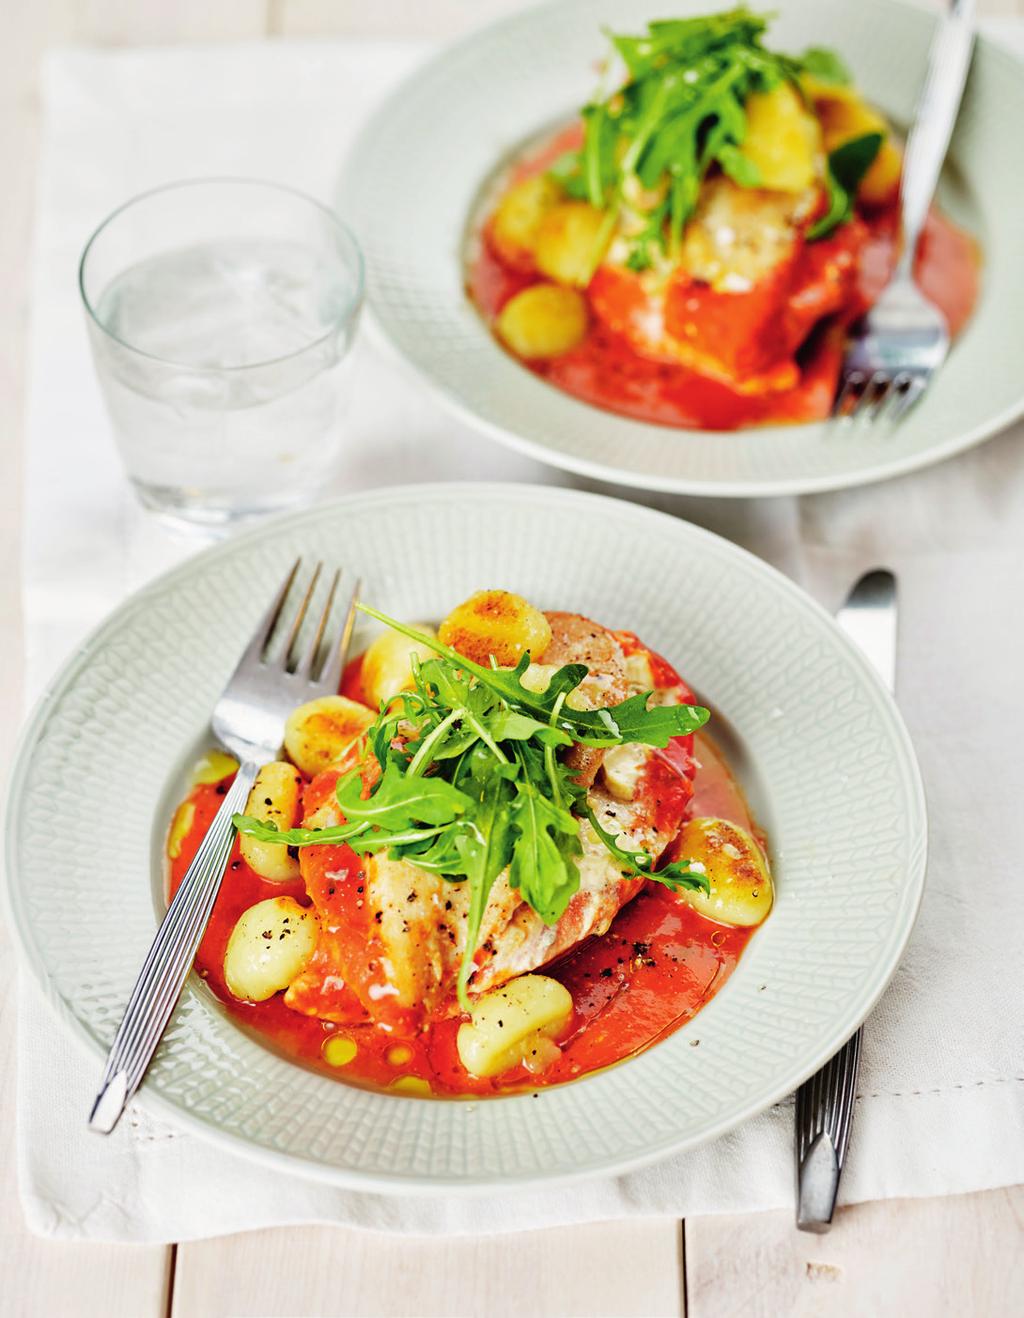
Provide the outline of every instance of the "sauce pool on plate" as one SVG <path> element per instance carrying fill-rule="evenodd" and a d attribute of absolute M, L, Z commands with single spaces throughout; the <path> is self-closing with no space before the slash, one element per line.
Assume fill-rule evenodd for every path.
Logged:
<path fill-rule="evenodd" d="M 794 263 L 784 272 L 789 292 L 765 320 L 766 303 L 780 298 L 769 282 L 744 294 L 720 294 L 694 284 L 690 302 L 698 311 L 700 331 L 724 345 L 749 338 L 753 348 L 784 333 L 796 344 L 797 380 L 785 387 L 744 393 L 726 379 L 638 351 L 622 329 L 645 315 L 639 283 L 628 274 L 600 265 L 584 293 L 590 305 L 589 325 L 581 342 L 558 356 L 518 360 L 548 383 L 593 406 L 642 421 L 673 427 L 724 431 L 757 426 L 818 421 L 830 415 L 849 326 L 876 301 L 894 269 L 898 254 L 899 216 L 895 198 L 888 204 L 866 209 L 819 242 L 799 243 Z M 969 318 L 978 297 L 981 258 L 976 241 L 935 208 L 928 215 L 915 264 L 916 281 L 945 316 L 954 336 Z M 508 301 L 545 277 L 503 260 L 491 238 L 492 215 L 479 224 L 471 242 L 466 275 L 467 294 L 492 331 Z M 545 172 L 561 156 L 580 145 L 581 129 L 575 124 L 524 157 L 502 180 L 505 188 Z M 829 313 L 836 266 L 853 265 L 852 284 L 840 310 Z M 666 301 L 666 317 L 681 301 Z M 683 326 L 684 338 L 694 328 Z"/>
<path fill-rule="evenodd" d="M 524 1065 L 493 1079 L 471 1077 L 460 1063 L 456 1046 L 459 1016 L 433 1020 L 415 1037 L 403 1038 L 371 1025 L 338 1025 L 296 1012 L 278 994 L 262 1002 L 242 1002 L 231 995 L 224 980 L 224 954 L 233 927 L 244 911 L 265 898 L 288 896 L 308 905 L 303 879 L 274 883 L 257 876 L 242 860 L 236 838 L 223 885 L 196 958 L 196 971 L 234 1019 L 290 1058 L 353 1083 L 412 1094 L 463 1097 L 525 1091 L 568 1081 L 639 1053 L 691 1019 L 727 981 L 754 930 L 720 925 L 703 917 L 660 885 L 651 884 L 621 909 L 605 935 L 588 940 L 544 970 L 570 990 L 575 1010 L 554 1062 L 533 1074 Z M 763 842 L 739 788 L 710 738 L 698 733 L 695 748 L 697 764 L 690 816 L 713 814 L 739 825 Z M 173 896 L 232 779 L 195 786 L 188 799 L 195 806 L 191 825 L 169 867 L 169 896 Z M 358 690 L 358 665 L 348 670 L 342 690 Z"/>

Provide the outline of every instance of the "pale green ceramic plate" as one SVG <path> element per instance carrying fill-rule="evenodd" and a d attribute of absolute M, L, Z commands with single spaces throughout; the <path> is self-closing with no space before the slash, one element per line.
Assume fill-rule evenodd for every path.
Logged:
<path fill-rule="evenodd" d="M 667 429 L 601 412 L 546 385 L 498 348 L 464 292 L 463 248 L 468 218 L 494 170 L 539 132 L 567 120 L 594 92 L 596 63 L 608 50 L 600 28 L 635 31 L 649 18 L 702 13 L 726 6 L 713 0 L 562 0 L 513 15 L 444 51 L 401 84 L 368 125 L 348 161 L 339 193 L 341 209 L 360 237 L 367 258 L 370 313 L 392 344 L 457 410 L 496 438 L 555 465 L 608 481 L 671 492 L 748 497 L 841 488 L 894 476 L 949 456 L 995 433 L 1024 412 L 1024 375 L 1020 368 L 1020 291 L 1024 284 L 1024 243 L 1020 238 L 1020 182 L 1024 172 L 1024 66 L 980 37 L 940 196 L 948 212 L 981 239 L 985 264 L 980 304 L 924 401 L 893 433 L 837 428 L 831 423 L 762 429 L 731 434 Z M 778 12 L 768 40 L 782 50 L 831 45 L 845 58 L 864 92 L 899 124 L 909 122 L 923 77 L 934 14 L 891 0 L 769 0 L 757 7 Z"/>
<path fill-rule="evenodd" d="M 93 1050 L 97 1075 L 157 922 L 163 837 L 184 766 L 208 737 L 208 713 L 272 589 L 297 553 L 327 559 L 363 576 L 365 597 L 397 617 L 437 617 L 481 585 L 505 585 L 544 607 L 576 610 L 639 634 L 673 661 L 717 712 L 717 725 L 769 836 L 779 898 L 726 987 L 693 1022 L 639 1058 L 562 1088 L 486 1102 L 433 1101 L 356 1089 L 291 1064 L 236 1027 L 197 980 L 189 985 L 140 1094 L 142 1104 L 207 1138 L 282 1166 L 363 1188 L 468 1189 L 546 1181 L 620 1170 L 712 1138 L 788 1094 L 852 1033 L 882 992 L 906 943 L 922 891 L 926 837 L 923 791 L 908 738 L 888 694 L 825 614 L 787 579 L 729 543 L 666 515 L 591 495 L 532 487 L 455 485 L 385 490 L 277 521 L 199 556 L 131 599 L 100 628 L 55 680 L 27 727 L 14 774 L 7 824 L 7 889 L 13 928 L 28 966 L 63 1020 Z M 82 1094 L 83 1124 L 92 1094 Z"/>

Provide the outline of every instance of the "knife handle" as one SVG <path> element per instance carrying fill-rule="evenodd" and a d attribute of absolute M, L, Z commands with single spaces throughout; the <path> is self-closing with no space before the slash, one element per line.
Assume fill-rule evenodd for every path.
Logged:
<path fill-rule="evenodd" d="M 826 1233 L 831 1223 L 852 1125 L 861 1051 L 862 1029 L 858 1030 L 838 1053 L 797 1090 L 796 1100 L 797 1168 L 797 1225 L 802 1231 Z"/>

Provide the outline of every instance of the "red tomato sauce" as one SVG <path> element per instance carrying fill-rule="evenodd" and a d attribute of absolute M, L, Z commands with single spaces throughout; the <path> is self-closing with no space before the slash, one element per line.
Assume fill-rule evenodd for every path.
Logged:
<path fill-rule="evenodd" d="M 289 1058 L 348 1082 L 370 1087 L 453 1097 L 521 1092 L 565 1082 L 638 1054 L 691 1019 L 725 984 L 754 930 L 724 926 L 704 918 L 661 886 L 651 883 L 619 911 L 607 933 L 582 943 L 543 971 L 566 985 L 575 1003 L 572 1019 L 559 1041 L 559 1059 L 538 1075 L 519 1067 L 494 1079 L 469 1076 L 459 1061 L 455 1039 L 463 1017 L 439 1014 L 422 1028 L 406 1028 L 397 1017 L 389 1029 L 369 1023 L 350 990 L 339 980 L 330 1001 L 302 1004 L 335 1011 L 345 1024 L 305 1015 L 285 1005 L 283 993 L 259 1003 L 239 1001 L 228 991 L 223 970 L 225 950 L 236 921 L 247 908 L 268 897 L 291 896 L 310 906 L 303 878 L 277 883 L 262 879 L 242 860 L 236 839 L 217 901 L 196 958 L 196 972 L 234 1018 Z M 668 758 L 694 755 L 697 764 L 687 816 L 714 814 L 732 820 L 764 841 L 722 756 L 704 734 L 680 739 L 663 753 Z M 346 846 L 319 847 L 307 877 L 337 893 L 338 921 L 327 931 L 330 937 L 356 937 L 372 943 L 373 933 L 362 913 L 360 859 Z M 169 896 L 176 891 L 232 779 L 196 786 L 187 798 L 195 805 L 194 821 L 169 869 Z M 324 1045 L 339 1034 L 356 1045 L 355 1056 L 343 1066 L 332 1066 L 324 1059 Z M 657 685 L 684 685 L 667 662 L 651 654 Z M 342 691 L 357 699 L 361 693 L 359 659 L 346 669 Z M 324 773 L 305 788 L 307 807 L 329 778 Z M 625 650 L 641 648 L 634 636 L 618 633 Z M 678 782 L 678 774 L 666 772 L 666 783 Z"/>
<path fill-rule="evenodd" d="M 601 409 L 665 426 L 718 430 L 821 420 L 829 414 L 834 399 L 848 325 L 872 306 L 887 282 L 898 256 L 898 210 L 893 206 L 860 214 L 828 238 L 812 244 L 799 243 L 793 260 L 784 271 L 786 294 L 756 285 L 748 294 L 717 293 L 694 281 L 679 290 L 687 296 L 674 299 L 699 326 L 700 339 L 714 346 L 716 360 L 734 360 L 735 378 L 748 379 L 760 373 L 757 364 L 762 357 L 780 360 L 779 344 L 796 353 L 796 379 L 769 392 L 741 393 L 720 378 L 636 351 L 626 332 L 636 283 L 629 274 L 620 278 L 612 267 L 599 267 L 586 292 L 592 309 L 598 309 L 581 344 L 559 357 L 522 363 L 556 387 Z M 933 208 L 927 219 L 914 270 L 921 289 L 943 312 L 954 336 L 968 320 L 979 295 L 980 252 L 974 239 Z M 544 277 L 506 265 L 488 241 L 488 224 L 484 222 L 467 274 L 467 294 L 491 327 L 509 298 Z M 510 171 L 508 185 L 545 169 L 559 156 L 579 145 L 580 129 L 566 129 Z M 852 275 L 839 286 L 833 266 L 836 261 L 853 263 Z M 666 324 L 672 328 L 673 298 L 666 297 Z"/>

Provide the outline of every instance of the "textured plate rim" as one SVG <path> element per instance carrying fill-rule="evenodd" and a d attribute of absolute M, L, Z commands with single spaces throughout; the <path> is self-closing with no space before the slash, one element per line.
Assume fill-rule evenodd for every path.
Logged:
<path fill-rule="evenodd" d="M 557 450 L 542 440 L 525 437 L 499 420 L 483 416 L 418 361 L 406 354 L 377 312 L 374 274 L 368 263 L 367 295 L 364 313 L 368 324 L 396 358 L 414 374 L 444 406 L 469 425 L 511 449 L 553 467 L 610 484 L 664 493 L 704 497 L 756 498 L 822 493 L 863 487 L 908 474 L 941 463 L 1001 433 L 1024 416 L 1024 386 L 1014 403 L 966 430 L 954 433 L 945 441 L 898 459 L 883 460 L 857 471 L 830 475 L 758 480 L 705 480 L 640 473 Z M 363 145 L 386 119 L 393 101 L 425 72 L 445 63 L 449 57 L 487 36 L 540 17 L 559 6 L 561 0 L 543 0 L 478 26 L 418 63 L 396 84 L 368 118 L 342 159 L 335 195 L 337 211 L 345 211 L 339 200 L 352 191 L 352 165 Z M 1019 78 L 1024 78 L 1024 59 L 979 30 L 974 43 L 985 50 L 985 57 L 1007 66 Z M 936 13 L 910 0 L 884 0 L 889 5 L 935 19 Z M 564 393 L 560 397 L 574 407 L 603 415 L 613 415 Z M 622 417 L 615 418 L 635 425 L 637 433 L 674 429 Z M 709 432 L 676 427 L 679 436 Z"/>
<path fill-rule="evenodd" d="M 27 783 L 32 749 L 58 701 L 89 661 L 95 649 L 124 617 L 146 607 L 151 597 L 251 543 L 338 513 L 353 503 L 384 503 L 401 498 L 465 498 L 468 493 L 501 500 L 549 498 L 553 503 L 630 510 L 642 521 L 653 519 L 685 539 L 713 541 L 755 576 L 760 574 L 794 606 L 816 617 L 875 693 L 879 711 L 892 728 L 903 762 L 908 834 L 914 838 L 913 858 L 903 881 L 899 915 L 902 925 L 870 989 L 847 1014 L 811 1061 L 792 1069 L 774 1087 L 693 1136 L 672 1135 L 634 1155 L 607 1158 L 572 1171 L 550 1175 L 417 1176 L 401 1173 L 360 1172 L 326 1165 L 308 1157 L 278 1152 L 225 1130 L 143 1086 L 134 1100 L 142 1109 L 180 1129 L 231 1152 L 279 1170 L 348 1189 L 385 1193 L 473 1195 L 504 1190 L 563 1185 L 602 1176 L 617 1176 L 711 1142 L 789 1096 L 842 1046 L 871 1013 L 895 974 L 916 922 L 924 891 L 928 844 L 927 806 L 923 782 L 911 738 L 893 698 L 861 652 L 848 639 L 825 609 L 780 570 L 721 536 L 673 515 L 601 494 L 521 483 L 447 482 L 392 486 L 345 496 L 296 512 L 282 514 L 202 551 L 144 585 L 103 618 L 46 684 L 22 727 L 12 763 L 5 810 L 4 870 L 0 887 L 4 911 L 21 964 L 38 987 L 55 1017 L 97 1062 L 97 1075 L 106 1050 L 75 1015 L 51 982 L 37 949 L 28 914 L 20 907 L 12 877 L 17 867 L 14 821 Z"/>

